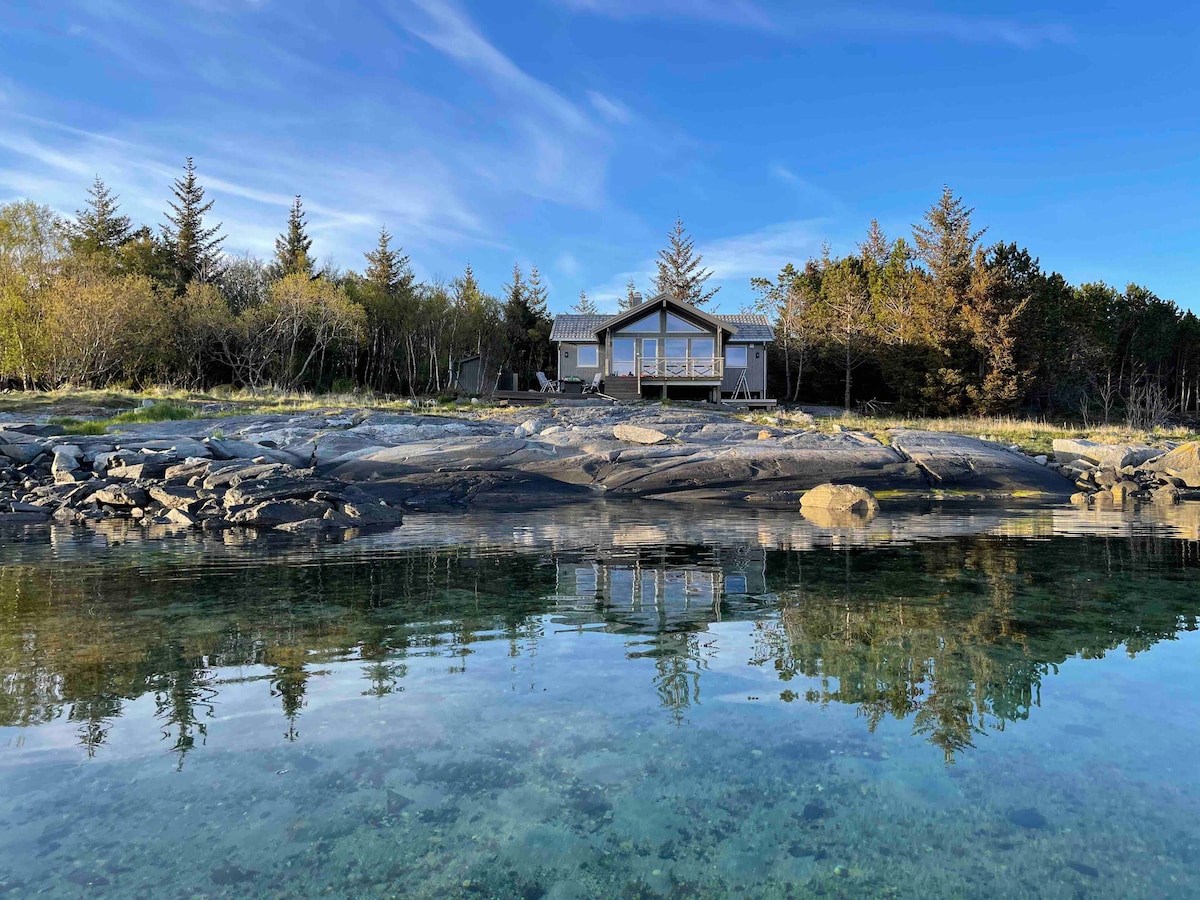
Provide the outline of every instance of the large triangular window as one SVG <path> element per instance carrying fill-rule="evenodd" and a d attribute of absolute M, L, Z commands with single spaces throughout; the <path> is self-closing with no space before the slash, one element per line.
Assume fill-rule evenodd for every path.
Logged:
<path fill-rule="evenodd" d="M 705 333 L 705 329 L 698 327 L 674 314 L 668 313 L 666 317 L 666 331 L 669 333 Z"/>
<path fill-rule="evenodd" d="M 656 311 L 618 328 L 618 332 L 658 332 L 660 327 L 659 318 L 659 313 Z"/>

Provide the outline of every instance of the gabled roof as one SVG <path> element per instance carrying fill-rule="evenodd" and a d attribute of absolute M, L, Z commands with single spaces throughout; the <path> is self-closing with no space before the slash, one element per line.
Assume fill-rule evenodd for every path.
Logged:
<path fill-rule="evenodd" d="M 736 333 L 736 327 L 714 315 L 667 294 L 663 293 L 621 312 L 604 322 L 602 328 L 607 329 L 619 328 L 627 322 L 636 319 L 649 310 L 667 307 L 680 310 L 716 328 Z"/>
<path fill-rule="evenodd" d="M 627 313 L 623 312 L 619 316 L 562 314 L 555 317 L 550 338 L 551 342 L 587 342 L 595 340 L 598 332 L 608 327 L 619 318 L 623 319 Z M 719 324 L 734 333 L 727 338 L 727 342 L 742 343 L 772 342 L 774 338 L 773 329 L 768 318 L 761 314 L 737 314 L 726 316 L 715 316 L 703 312 L 705 320 L 715 319 L 714 325 Z M 643 310 L 648 304 L 644 303 L 630 311 Z"/>

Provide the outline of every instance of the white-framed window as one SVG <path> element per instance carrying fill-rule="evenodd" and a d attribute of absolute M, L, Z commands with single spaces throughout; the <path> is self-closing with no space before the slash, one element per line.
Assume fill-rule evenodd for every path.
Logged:
<path fill-rule="evenodd" d="M 734 368 L 745 368 L 748 364 L 748 352 L 746 346 L 728 345 L 725 350 L 725 363 L 727 367 Z"/>
<path fill-rule="evenodd" d="M 577 354 L 577 368 L 599 368 L 598 345 L 583 345 L 578 347 Z"/>

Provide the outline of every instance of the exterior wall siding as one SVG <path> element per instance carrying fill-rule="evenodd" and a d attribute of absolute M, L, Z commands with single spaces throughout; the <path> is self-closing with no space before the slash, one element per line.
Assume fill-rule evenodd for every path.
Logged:
<path fill-rule="evenodd" d="M 766 384 L 766 361 L 767 355 L 764 344 L 734 345 L 747 347 L 747 364 L 746 373 L 748 390 L 753 394 L 757 393 L 761 396 L 765 396 Z M 721 388 L 723 393 L 732 393 L 737 383 L 739 370 L 726 367 L 723 377 Z"/>
<path fill-rule="evenodd" d="M 558 370 L 558 377 L 563 378 L 574 376 L 590 382 L 596 373 L 603 371 L 604 359 L 604 347 L 593 343 L 564 343 L 559 344 L 557 354 Z M 579 354 L 579 348 L 586 346 L 597 347 L 598 366 L 580 366 L 578 362 Z"/>

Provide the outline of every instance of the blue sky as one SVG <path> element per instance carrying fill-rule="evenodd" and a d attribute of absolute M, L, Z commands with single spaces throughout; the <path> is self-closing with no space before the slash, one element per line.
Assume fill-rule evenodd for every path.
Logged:
<path fill-rule="evenodd" d="M 303 194 L 318 257 L 357 269 L 382 223 L 403 243 L 421 277 L 454 277 L 469 260 L 489 290 L 498 291 L 515 263 L 537 263 L 552 286 L 552 308 L 565 309 L 583 289 L 608 308 L 631 275 L 645 290 L 655 253 L 678 214 L 721 280 L 720 308 L 734 311 L 752 298 L 747 280 L 816 254 L 824 240 L 837 252 L 851 251 L 874 216 L 891 236 L 905 234 L 947 182 L 973 206 L 990 239 L 1017 240 L 1071 280 L 1136 281 L 1193 309 L 1200 304 L 1200 5 L 1102 2 L 810 3 L 756 0 L 204 0 L 7 0 L 0 19 L 0 201 L 29 196 L 70 214 L 97 172 L 117 190 L 135 220 L 157 225 L 184 155 L 193 155 L 228 235 L 228 250 L 269 255 L 293 194 Z"/>

